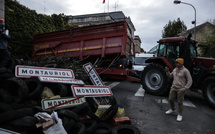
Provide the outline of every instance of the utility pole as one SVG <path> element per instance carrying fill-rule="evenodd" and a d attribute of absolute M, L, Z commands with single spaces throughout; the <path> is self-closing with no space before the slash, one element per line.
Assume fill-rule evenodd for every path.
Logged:
<path fill-rule="evenodd" d="M 1 18 L 5 20 L 5 0 L 0 0 L 0 18 Z M 5 21 L 3 22 L 5 23 Z"/>

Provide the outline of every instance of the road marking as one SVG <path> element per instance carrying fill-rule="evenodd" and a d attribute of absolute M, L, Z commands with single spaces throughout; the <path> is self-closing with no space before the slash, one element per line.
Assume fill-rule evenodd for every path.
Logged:
<path fill-rule="evenodd" d="M 183 105 L 185 106 L 192 107 L 196 107 L 192 102 L 188 100 L 184 100 Z M 155 101 L 158 103 L 162 103 L 167 104 L 168 102 L 169 101 L 165 98 L 166 99 L 156 99 Z"/>
<path fill-rule="evenodd" d="M 145 91 L 142 87 L 142 85 L 141 85 L 137 92 L 136 92 L 134 96 L 139 96 L 144 97 Z"/>
<path fill-rule="evenodd" d="M 113 88 L 119 84 L 121 83 L 119 82 L 114 82 L 109 85 L 106 86 L 108 86 L 112 89 Z M 106 83 L 108 82 L 103 82 Z M 106 85 L 106 84 L 105 83 L 105 85 Z"/>

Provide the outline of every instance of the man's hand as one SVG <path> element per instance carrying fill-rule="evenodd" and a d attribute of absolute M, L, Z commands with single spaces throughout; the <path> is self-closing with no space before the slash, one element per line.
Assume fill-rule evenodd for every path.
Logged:
<path fill-rule="evenodd" d="M 169 69 L 166 65 L 165 70 L 165 72 L 169 72 Z"/>

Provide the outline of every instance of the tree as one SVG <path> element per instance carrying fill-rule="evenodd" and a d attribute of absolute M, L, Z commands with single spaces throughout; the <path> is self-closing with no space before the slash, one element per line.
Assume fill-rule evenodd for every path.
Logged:
<path fill-rule="evenodd" d="M 35 13 L 37 12 L 22 5 L 17 1 L 11 0 L 5 0 L 5 19 L 6 25 L 5 27 L 10 30 L 11 39 L 8 44 L 8 50 L 10 51 L 12 59 L 13 58 L 22 59 L 26 60 L 31 59 L 31 53 L 33 41 L 33 36 L 37 34 L 49 32 L 66 29 L 71 26 L 67 23 L 67 17 L 66 17 L 62 14 L 57 15 L 57 14 L 48 15 Z"/>
<path fill-rule="evenodd" d="M 201 44 L 198 46 L 202 46 L 200 48 L 200 55 L 206 57 L 211 57 L 215 58 L 215 52 L 214 54 L 215 50 L 215 37 L 214 39 L 215 35 L 215 25 L 213 25 L 209 28 L 214 30 L 212 31 L 213 32 L 209 34 L 205 33 L 203 37 L 199 40 L 198 39 L 198 44 Z"/>
<path fill-rule="evenodd" d="M 162 32 L 162 36 L 163 38 L 168 37 L 172 37 L 177 35 L 177 34 L 182 32 L 183 31 L 187 30 L 187 26 L 185 25 L 183 21 L 179 20 L 181 19 L 179 17 L 176 22 L 175 20 L 173 21 L 169 21 L 169 23 L 164 26 L 164 30 Z"/>
<path fill-rule="evenodd" d="M 140 52 L 147 52 L 142 48 L 140 48 Z"/>

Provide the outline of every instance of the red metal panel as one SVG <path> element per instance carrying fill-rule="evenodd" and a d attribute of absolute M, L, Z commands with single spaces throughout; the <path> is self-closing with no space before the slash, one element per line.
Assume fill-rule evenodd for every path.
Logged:
<path fill-rule="evenodd" d="M 34 36 L 34 42 L 35 44 L 40 43 L 48 42 L 59 41 L 65 41 L 63 42 L 68 41 L 70 41 L 70 30 L 63 30 L 61 31 L 57 31 L 48 33 L 40 34 Z"/>
<path fill-rule="evenodd" d="M 41 47 L 46 45 L 47 46 L 47 47 L 42 48 L 46 50 L 39 49 L 33 52 L 33 58 L 56 54 L 57 56 L 78 57 L 81 59 L 86 56 L 91 55 L 95 55 L 99 57 L 106 57 L 112 55 L 114 56 L 120 53 L 121 57 L 128 57 L 131 53 L 131 43 L 133 42 L 127 35 L 127 22 L 125 21 L 120 21 L 122 22 L 117 22 L 104 24 L 100 25 L 96 25 L 85 27 L 71 29 L 48 33 L 44 34 L 36 35 L 34 39 L 34 47 L 38 45 L 40 49 Z M 58 40 L 58 44 L 52 45 L 47 45 L 48 44 L 54 44 L 52 43 Z M 52 49 L 53 51 L 49 50 Z"/>

